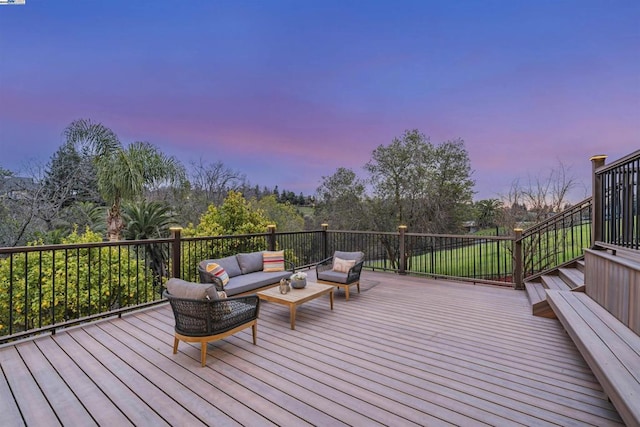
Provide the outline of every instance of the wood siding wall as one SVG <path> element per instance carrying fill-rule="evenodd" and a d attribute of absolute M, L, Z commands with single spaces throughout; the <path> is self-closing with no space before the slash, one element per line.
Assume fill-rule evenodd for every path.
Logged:
<path fill-rule="evenodd" d="M 616 255 L 603 251 L 585 249 L 585 277 L 586 293 L 593 299 L 610 312 L 618 319 L 640 336 L 640 261 L 635 261 L 627 257 Z"/>

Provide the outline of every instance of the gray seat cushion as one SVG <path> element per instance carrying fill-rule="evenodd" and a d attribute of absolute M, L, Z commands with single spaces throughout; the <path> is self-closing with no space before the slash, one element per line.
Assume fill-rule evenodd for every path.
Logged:
<path fill-rule="evenodd" d="M 319 271 L 317 274 L 317 280 L 323 280 L 331 282 L 346 284 L 348 275 L 346 273 L 338 272 L 331 270 L 327 270 L 323 271 Z"/>
<path fill-rule="evenodd" d="M 290 277 L 292 273 L 289 271 L 285 271 L 281 272 L 256 272 L 249 274 L 242 275 L 231 278 L 229 282 L 225 287 L 226 296 L 231 296 L 246 292 L 250 292 L 258 288 L 273 284 L 274 285 L 278 283 L 281 279 Z"/>

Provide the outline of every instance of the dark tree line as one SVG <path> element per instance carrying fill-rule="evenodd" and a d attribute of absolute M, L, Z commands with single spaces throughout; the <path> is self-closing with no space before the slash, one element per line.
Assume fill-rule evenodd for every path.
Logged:
<path fill-rule="evenodd" d="M 407 131 L 386 145 L 380 145 L 373 150 L 360 175 L 350 168 L 338 167 L 333 175 L 323 176 L 314 195 L 297 194 L 289 190 L 251 184 L 243 173 L 232 170 L 219 161 L 207 162 L 200 160 L 185 167 L 147 142 L 121 143 L 110 129 L 87 120 L 79 120 L 70 124 L 65 131 L 66 140 L 43 168 L 33 167 L 28 177 L 16 177 L 13 172 L 0 169 L 0 246 L 14 246 L 37 240 L 47 243 L 56 243 L 75 229 L 82 231 L 87 228 L 112 238 L 160 237 L 168 235 L 168 225 L 197 225 L 209 206 L 221 206 L 230 191 L 239 193 L 257 209 L 269 211 L 289 231 L 316 229 L 324 222 L 334 229 L 351 230 L 395 231 L 399 225 L 406 225 L 411 232 L 436 233 L 466 233 L 465 224 L 474 223 L 475 228 L 503 227 L 509 229 L 535 212 L 546 215 L 564 205 L 567 191 L 576 183 L 563 166 L 547 179 L 529 179 L 537 185 L 522 186 L 518 183 L 508 197 L 472 202 L 474 182 L 468 154 L 462 140 L 456 139 L 436 144 L 418 130 Z M 285 215 L 297 216 L 293 221 L 286 220 Z M 293 210 L 281 209 L 278 205 L 293 207 Z"/>
<path fill-rule="evenodd" d="M 128 145 L 122 144 L 111 130 L 98 123 L 78 119 L 65 129 L 65 141 L 43 166 L 31 165 L 26 177 L 16 177 L 12 171 L 0 169 L 0 246 L 24 245 L 30 242 L 59 243 L 63 237 L 77 229 L 81 232 L 87 228 L 115 239 L 144 235 L 148 237 L 162 237 L 168 235 L 168 226 L 172 224 L 183 225 L 197 223 L 210 204 L 220 206 L 230 191 L 239 191 L 248 199 L 259 200 L 267 196 L 277 195 L 278 202 L 299 205 L 309 203 L 309 199 L 286 190 L 251 185 L 242 173 L 231 170 L 221 163 L 191 162 L 189 171 L 174 158 L 166 156 L 148 142 L 134 142 Z M 140 223 L 148 225 L 145 231 L 139 231 Z M 145 220 L 139 220 L 140 213 L 150 216 Z M 133 225 L 132 217 L 137 217 L 138 221 Z"/>

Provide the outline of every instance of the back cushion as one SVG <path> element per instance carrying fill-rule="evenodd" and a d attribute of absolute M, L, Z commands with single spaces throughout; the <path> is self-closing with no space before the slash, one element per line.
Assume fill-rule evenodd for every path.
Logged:
<path fill-rule="evenodd" d="M 356 263 L 360 261 L 364 258 L 364 253 L 360 251 L 354 252 L 349 252 L 335 251 L 334 254 L 334 258 L 339 258 L 345 260 L 354 260 L 357 262 Z"/>
<path fill-rule="evenodd" d="M 166 284 L 166 288 L 171 295 L 179 298 L 194 299 L 218 299 L 217 290 L 213 284 L 203 284 L 190 282 L 175 278 L 170 278 Z"/>
<path fill-rule="evenodd" d="M 238 276 L 242 274 L 238 261 L 235 255 L 223 258 L 214 260 L 209 260 L 210 262 L 214 262 L 216 263 L 225 270 L 229 277 L 233 277 Z"/>
<path fill-rule="evenodd" d="M 242 274 L 246 274 L 254 272 L 262 271 L 263 267 L 263 256 L 262 252 L 254 252 L 250 253 L 241 253 L 236 255 Z"/>

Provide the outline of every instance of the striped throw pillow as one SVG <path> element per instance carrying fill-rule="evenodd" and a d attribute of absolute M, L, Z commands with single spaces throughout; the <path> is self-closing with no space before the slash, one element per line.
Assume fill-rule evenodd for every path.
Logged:
<path fill-rule="evenodd" d="M 284 251 L 263 251 L 263 271 L 268 272 L 279 272 L 285 270 Z"/>
<path fill-rule="evenodd" d="M 216 263 L 208 263 L 206 266 L 206 271 L 212 275 L 220 279 L 222 282 L 223 288 L 229 281 L 229 276 L 227 272 L 220 265 Z"/>

